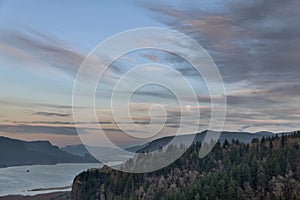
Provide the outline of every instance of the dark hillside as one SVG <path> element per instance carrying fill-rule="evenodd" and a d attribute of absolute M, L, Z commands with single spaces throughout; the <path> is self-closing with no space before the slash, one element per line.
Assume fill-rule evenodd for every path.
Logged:
<path fill-rule="evenodd" d="M 201 143 L 197 143 L 191 146 L 179 159 L 169 166 L 160 170 L 154 172 L 141 174 L 133 174 L 112 170 L 108 167 L 104 167 L 99 170 L 95 169 L 84 172 L 77 176 L 74 180 L 72 191 L 73 200 L 86 199 L 176 199 L 264 199 L 268 200 L 279 199 L 300 199 L 300 132 L 296 132 L 287 136 L 277 136 L 259 139 L 255 139 L 250 143 L 241 143 L 237 140 L 230 144 L 227 140 L 222 143 L 219 142 L 209 154 L 204 159 L 199 159 L 198 154 Z M 156 154 L 150 154 L 155 158 Z"/>
<path fill-rule="evenodd" d="M 49 141 L 36 141 L 30 142 L 8 138 L 6 137 L 0 137 L 0 167 L 4 167 L 24 165 L 46 164 L 69 163 L 88 163 L 99 162 L 91 156 L 78 156 L 70 154 L 61 150 L 57 146 L 53 146 Z"/>

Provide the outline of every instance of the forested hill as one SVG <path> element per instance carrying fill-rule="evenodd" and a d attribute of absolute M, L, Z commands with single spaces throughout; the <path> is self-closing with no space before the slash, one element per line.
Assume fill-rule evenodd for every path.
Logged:
<path fill-rule="evenodd" d="M 179 159 L 169 166 L 160 170 L 154 172 L 142 174 L 133 174 L 112 170 L 107 167 L 98 170 L 94 169 L 82 173 L 75 178 L 72 189 L 72 197 L 74 200 L 93 199 L 178 199 L 182 200 L 187 199 L 267 199 L 300 199 L 300 132 L 298 131 L 287 136 L 277 136 L 259 139 L 255 139 L 250 143 L 241 143 L 237 140 L 231 142 L 217 143 L 213 150 L 203 159 L 198 158 L 198 154 L 201 144 L 197 143 L 191 146 Z"/>
<path fill-rule="evenodd" d="M 49 141 L 31 141 L 31 142 L 4 137 L 0 136 L 0 168 L 4 167 L 26 165 L 41 165 L 46 164 L 69 163 L 94 163 L 98 162 L 96 159 L 88 155 L 84 156 L 79 156 L 73 155 L 61 150 L 57 146 L 53 146 Z"/>

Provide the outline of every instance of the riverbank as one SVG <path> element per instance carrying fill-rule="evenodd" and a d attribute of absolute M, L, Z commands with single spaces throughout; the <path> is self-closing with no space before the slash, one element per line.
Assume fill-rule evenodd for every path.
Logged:
<path fill-rule="evenodd" d="M 51 193 L 41 194 L 30 196 L 16 195 L 12 195 L 4 196 L 0 197 L 0 200 L 71 200 L 71 192 L 69 191 L 65 192 L 55 192 Z"/>
<path fill-rule="evenodd" d="M 27 190 L 27 192 L 38 191 L 42 191 L 57 190 L 66 190 L 71 189 L 71 186 L 62 186 L 64 187 L 60 187 L 46 188 L 40 188 L 29 190 Z"/>

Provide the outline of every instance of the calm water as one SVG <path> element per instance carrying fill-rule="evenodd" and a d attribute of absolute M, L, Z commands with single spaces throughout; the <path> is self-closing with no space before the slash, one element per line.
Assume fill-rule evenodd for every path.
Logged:
<path fill-rule="evenodd" d="M 103 166 L 100 164 L 88 164 L 67 164 L 47 165 L 43 165 L 23 166 L 4 168 L 0 168 L 0 196 L 12 194 L 31 195 L 37 194 L 46 193 L 57 191 L 61 191 L 63 190 L 30 191 L 29 190 L 40 188 L 51 188 L 58 187 L 71 186 L 73 180 L 76 175 L 85 170 L 91 168 L 99 168 Z M 69 188 L 64 190 L 70 190 Z M 26 171 L 29 170 L 29 172 Z"/>

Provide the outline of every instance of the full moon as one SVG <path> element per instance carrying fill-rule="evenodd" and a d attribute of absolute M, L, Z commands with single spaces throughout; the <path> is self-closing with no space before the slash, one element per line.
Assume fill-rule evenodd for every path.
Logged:
<path fill-rule="evenodd" d="M 191 111 L 192 109 L 191 105 L 186 105 L 186 110 Z"/>

